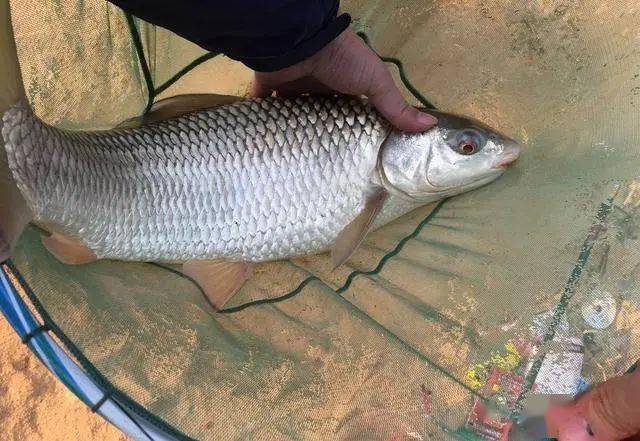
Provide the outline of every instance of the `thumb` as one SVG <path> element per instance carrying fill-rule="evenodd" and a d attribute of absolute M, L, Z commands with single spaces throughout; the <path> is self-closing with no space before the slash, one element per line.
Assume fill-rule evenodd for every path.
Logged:
<path fill-rule="evenodd" d="M 437 118 L 426 113 L 421 112 L 407 102 L 398 89 L 391 75 L 385 65 L 380 61 L 376 67 L 370 82 L 369 90 L 364 91 L 364 95 L 366 95 L 379 112 L 397 128 L 404 131 L 411 132 L 423 131 L 431 127 L 437 123 Z"/>
<path fill-rule="evenodd" d="M 619 377 L 613 378 L 599 385 L 578 399 L 577 406 L 582 408 L 587 421 L 594 436 L 595 440 L 621 440 L 640 433 L 640 371 L 636 371 L 630 374 Z"/>

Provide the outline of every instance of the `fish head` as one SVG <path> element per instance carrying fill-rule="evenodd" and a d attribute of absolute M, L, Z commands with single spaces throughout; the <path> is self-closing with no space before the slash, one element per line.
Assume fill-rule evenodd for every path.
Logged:
<path fill-rule="evenodd" d="M 383 145 L 380 157 L 383 178 L 392 188 L 416 200 L 425 201 L 456 195 L 490 183 L 504 173 L 505 169 L 518 158 L 521 148 L 517 142 L 482 123 L 470 118 L 429 110 L 428 112 L 438 118 L 438 124 L 427 131 L 417 133 L 391 132 Z"/>

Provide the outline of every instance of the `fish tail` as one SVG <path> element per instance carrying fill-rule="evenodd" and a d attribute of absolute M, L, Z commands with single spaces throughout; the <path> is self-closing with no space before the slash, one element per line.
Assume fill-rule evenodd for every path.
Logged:
<path fill-rule="evenodd" d="M 17 240 L 27 223 L 32 219 L 32 215 L 23 197 L 14 180 L 10 169 L 5 146 L 4 136 L 0 136 L 0 263 L 10 257 Z M 4 114 L 10 107 L 20 101 L 27 100 L 21 76 L 10 13 L 9 0 L 0 0 L 0 62 L 3 66 L 0 70 L 0 115 Z M 0 119 L 0 127 L 4 125 Z"/>

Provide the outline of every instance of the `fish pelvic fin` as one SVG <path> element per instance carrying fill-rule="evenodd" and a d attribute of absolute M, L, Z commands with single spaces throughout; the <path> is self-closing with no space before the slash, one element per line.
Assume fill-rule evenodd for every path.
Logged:
<path fill-rule="evenodd" d="M 335 241 L 331 251 L 331 257 L 333 269 L 335 269 L 344 263 L 355 251 L 360 245 L 370 230 L 373 223 L 383 206 L 388 197 L 388 191 L 382 187 L 377 186 L 365 195 L 365 203 L 364 208 L 357 217 L 344 228 L 339 234 Z"/>
<path fill-rule="evenodd" d="M 195 260 L 184 262 L 182 269 L 183 273 L 196 281 L 202 289 L 209 302 L 216 310 L 220 310 L 225 304 L 245 283 L 250 277 L 255 264 L 248 262 L 233 262 L 220 259 L 221 260 Z"/>
<path fill-rule="evenodd" d="M 46 249 L 60 261 L 65 264 L 74 265 L 87 264 L 97 260 L 96 254 L 79 240 L 59 233 L 54 233 L 49 236 L 42 236 L 42 242 Z"/>

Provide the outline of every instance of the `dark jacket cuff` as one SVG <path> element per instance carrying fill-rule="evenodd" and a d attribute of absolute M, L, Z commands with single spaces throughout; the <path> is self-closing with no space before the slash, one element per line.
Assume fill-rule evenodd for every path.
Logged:
<path fill-rule="evenodd" d="M 277 56 L 267 57 L 240 57 L 236 58 L 229 54 L 229 57 L 241 62 L 253 70 L 263 72 L 270 72 L 279 70 L 296 64 L 310 57 L 318 52 L 337 37 L 348 28 L 351 22 L 351 16 L 345 13 L 337 17 L 324 28 L 311 37 L 301 42 L 296 46 L 290 50 Z"/>
<path fill-rule="evenodd" d="M 223 0 L 108 0 L 130 13 L 158 26 L 166 28 L 207 50 L 214 52 L 221 52 L 257 71 L 275 71 L 295 64 L 313 55 L 334 39 L 349 26 L 351 19 L 347 13 L 338 16 L 339 0 L 239 0 L 230 2 Z"/>

